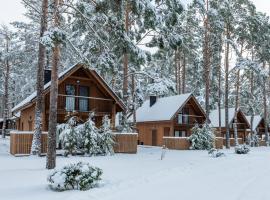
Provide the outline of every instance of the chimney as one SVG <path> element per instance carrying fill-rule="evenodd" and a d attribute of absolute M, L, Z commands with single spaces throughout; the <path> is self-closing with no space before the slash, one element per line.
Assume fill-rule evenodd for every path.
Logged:
<path fill-rule="evenodd" d="M 44 72 L 44 85 L 51 81 L 51 69 L 45 69 Z"/>
<path fill-rule="evenodd" d="M 157 100 L 157 96 L 150 96 L 150 107 L 151 107 L 155 104 Z"/>

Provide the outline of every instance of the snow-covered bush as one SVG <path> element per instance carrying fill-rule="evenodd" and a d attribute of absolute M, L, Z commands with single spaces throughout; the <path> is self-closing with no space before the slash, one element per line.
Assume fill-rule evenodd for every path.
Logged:
<path fill-rule="evenodd" d="M 201 129 L 198 125 L 194 125 L 196 126 L 192 128 L 192 134 L 188 139 L 191 143 L 191 147 L 189 148 L 196 150 L 208 150 L 214 147 L 215 137 L 214 130 L 207 125 L 203 125 L 203 126 Z"/>
<path fill-rule="evenodd" d="M 225 154 L 221 152 L 218 152 L 220 151 L 214 148 L 211 149 L 207 152 L 209 153 L 207 154 L 212 155 L 210 156 L 216 158 L 225 156 Z"/>
<path fill-rule="evenodd" d="M 75 164 L 70 164 L 66 166 L 59 170 L 56 170 L 49 174 L 48 179 L 49 185 L 51 189 L 60 191 L 69 190 L 87 190 L 96 186 L 97 186 L 97 182 L 101 180 L 102 170 L 99 168 L 91 166 L 87 163 L 80 162 Z"/>
<path fill-rule="evenodd" d="M 252 133 L 254 134 L 249 134 L 247 138 L 247 144 L 248 144 L 252 147 L 258 147 L 259 145 L 260 139 L 256 132 Z"/>
<path fill-rule="evenodd" d="M 102 125 L 100 129 L 99 130 L 99 135 L 98 145 L 100 150 L 100 154 L 106 155 L 109 154 L 113 154 L 114 152 L 114 148 L 113 148 L 115 144 L 114 136 L 110 128 L 110 120 L 106 114 L 103 118 Z"/>
<path fill-rule="evenodd" d="M 77 118 L 75 117 L 70 118 L 67 123 L 58 125 L 58 129 L 57 130 L 60 135 L 60 139 L 63 149 L 66 150 L 65 155 L 72 154 L 79 152 L 84 154 L 93 155 L 105 155 L 114 153 L 113 147 L 115 143 L 114 140 L 114 136 L 110 128 L 110 121 L 108 116 L 104 116 L 102 125 L 99 130 L 95 125 L 95 122 L 93 121 L 94 113 L 90 113 L 89 118 L 84 124 L 77 125 Z"/>
<path fill-rule="evenodd" d="M 249 153 L 250 149 L 249 150 L 248 146 L 244 145 L 239 145 L 241 146 L 236 146 L 235 149 L 235 153 L 238 154 L 245 154 Z"/>
<path fill-rule="evenodd" d="M 65 151 L 65 155 L 72 154 L 74 154 L 77 149 L 77 145 L 78 139 L 77 141 L 78 133 L 76 129 L 77 119 L 76 117 L 71 117 L 66 124 L 61 124 L 57 126 L 57 131 L 59 134 L 59 138 L 62 146 Z"/>

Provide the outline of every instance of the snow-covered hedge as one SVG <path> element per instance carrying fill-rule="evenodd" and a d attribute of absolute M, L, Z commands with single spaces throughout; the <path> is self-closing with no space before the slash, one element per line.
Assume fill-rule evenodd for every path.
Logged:
<path fill-rule="evenodd" d="M 249 150 L 248 146 L 244 145 L 239 145 L 241 146 L 236 146 L 235 149 L 235 153 L 238 154 L 245 154 L 249 153 L 250 149 Z"/>
<path fill-rule="evenodd" d="M 104 117 L 102 126 L 98 129 L 95 125 L 93 118 L 94 114 L 91 113 L 88 120 L 83 124 L 77 125 L 76 119 L 74 117 L 69 120 L 66 124 L 60 124 L 58 127 L 58 133 L 61 133 L 59 138 L 61 143 L 64 150 L 66 150 L 65 155 L 71 154 L 75 154 L 77 152 L 81 152 L 85 154 L 92 155 L 102 155 L 113 154 L 114 152 L 113 146 L 115 145 L 114 136 L 110 128 L 110 121 L 107 115 Z"/>
<path fill-rule="evenodd" d="M 59 170 L 56 170 L 49 174 L 48 179 L 49 185 L 51 189 L 59 191 L 70 190 L 87 190 L 96 186 L 97 186 L 97 182 L 101 180 L 102 170 L 99 168 L 91 166 L 87 163 L 80 162 L 75 164 L 70 164 L 66 166 Z"/>
<path fill-rule="evenodd" d="M 213 129 L 206 125 L 203 125 L 203 126 L 201 129 L 198 125 L 194 125 L 196 126 L 192 128 L 192 133 L 190 137 L 187 139 L 191 142 L 191 146 L 190 149 L 197 150 L 208 150 L 214 147 L 215 140 L 215 136 L 214 131 Z"/>
<path fill-rule="evenodd" d="M 210 155 L 212 156 L 210 157 L 216 158 L 225 156 L 225 154 L 221 152 L 218 151 L 220 150 L 213 148 L 209 150 L 208 153 Z"/>

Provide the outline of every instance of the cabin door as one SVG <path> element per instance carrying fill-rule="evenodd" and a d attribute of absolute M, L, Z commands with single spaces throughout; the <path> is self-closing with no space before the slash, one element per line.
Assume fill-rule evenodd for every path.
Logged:
<path fill-rule="evenodd" d="M 157 146 L 157 130 L 152 130 L 152 146 Z"/>
<path fill-rule="evenodd" d="M 86 86 L 80 86 L 79 89 L 79 97 L 80 95 L 79 102 L 79 111 L 83 112 L 88 111 L 89 111 L 89 88 Z"/>

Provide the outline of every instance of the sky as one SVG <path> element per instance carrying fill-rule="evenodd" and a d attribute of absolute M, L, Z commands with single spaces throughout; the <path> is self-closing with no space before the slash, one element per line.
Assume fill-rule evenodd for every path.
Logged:
<path fill-rule="evenodd" d="M 22 14 L 26 11 L 21 3 L 21 0 L 0 0 L 0 24 L 8 24 L 13 21 L 25 21 L 26 19 L 26 17 Z M 270 15 L 270 0 L 252 0 L 256 6 L 259 11 L 268 13 L 269 17 Z"/>

